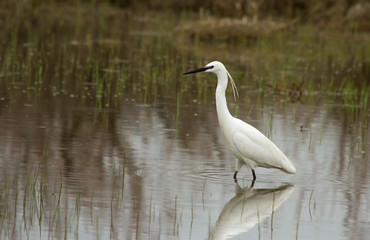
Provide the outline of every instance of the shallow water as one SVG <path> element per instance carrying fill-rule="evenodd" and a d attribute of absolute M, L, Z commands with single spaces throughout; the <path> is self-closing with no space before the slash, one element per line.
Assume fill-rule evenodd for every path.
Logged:
<path fill-rule="evenodd" d="M 119 41 L 110 36 L 112 46 L 97 40 L 92 41 L 102 53 L 94 55 L 98 63 L 90 70 L 89 42 L 79 48 L 77 42 L 66 40 L 65 54 L 70 53 L 78 63 L 76 69 L 68 70 L 69 60 L 61 71 L 57 65 L 63 61 L 57 51 L 49 53 L 51 63 L 40 70 L 48 73 L 34 86 L 28 82 L 39 76 L 32 69 L 15 75 L 5 71 L 0 78 L 3 84 L 0 105 L 0 214 L 0 238 L 28 239 L 254 239 L 365 239 L 370 233 L 369 207 L 370 191 L 368 107 L 361 102 L 351 103 L 346 95 L 331 94 L 303 91 L 303 97 L 297 99 L 284 94 L 277 94 L 265 86 L 256 87 L 256 79 L 274 79 L 273 75 L 281 75 L 271 63 L 276 56 L 269 58 L 261 56 L 253 63 L 249 59 L 226 63 L 239 88 L 240 99 L 235 103 L 230 90 L 227 94 L 230 111 L 257 128 L 275 142 L 297 167 L 296 175 L 288 175 L 277 170 L 256 168 L 257 180 L 251 189 L 252 172 L 244 168 L 239 172 L 237 184 L 233 179 L 235 160 L 226 147 L 218 125 L 214 98 L 215 76 L 204 74 L 197 77 L 182 77 L 181 73 L 199 62 L 203 65 L 202 54 L 193 56 L 187 51 L 166 43 L 173 41 L 166 36 L 157 37 L 158 31 L 147 31 L 153 23 L 137 17 L 128 28 L 132 28 L 128 38 L 118 30 Z M 293 78 L 301 78 L 302 68 L 292 60 L 286 73 Z M 20 37 L 20 48 L 37 52 L 36 45 L 25 45 Z M 107 90 L 120 89 L 110 95 Z M 266 67 L 270 72 L 260 75 Z M 220 57 L 224 50 L 213 54 Z M 140 37 L 141 42 L 129 42 Z M 253 66 L 268 62 L 259 68 Z M 245 61 L 248 66 L 239 66 Z M 100 82 L 97 75 L 104 79 Z"/>
<path fill-rule="evenodd" d="M 1 181 L 8 184 L 9 194 L 2 202 L 10 213 L 3 223 L 1 232 L 3 236 L 39 238 L 63 238 L 64 234 L 75 238 L 153 239 L 159 237 L 165 239 L 202 239 L 206 238 L 223 239 L 230 238 L 317 239 L 364 239 L 368 233 L 369 215 L 368 208 L 370 172 L 367 166 L 367 153 L 357 149 L 356 128 L 347 123 L 343 112 L 346 107 L 329 101 L 311 104 L 267 102 L 262 107 L 251 102 L 248 106 L 254 108 L 247 120 L 270 137 L 292 160 L 297 168 L 297 175 L 287 175 L 276 170 L 257 169 L 257 183 L 250 189 L 251 174 L 249 170 L 241 170 L 237 185 L 233 180 L 234 159 L 226 149 L 219 129 L 213 99 L 201 105 L 193 101 L 181 105 L 177 129 L 173 119 L 175 99 L 164 99 L 155 104 L 144 104 L 133 98 L 122 100 L 116 110 L 109 112 L 105 120 L 94 118 L 94 109 L 82 108 L 75 105 L 75 100 L 67 97 L 54 98 L 52 106 L 27 99 L 21 95 L 10 105 L 2 104 L 1 131 Z M 40 186 L 35 188 L 35 208 L 24 206 L 24 196 L 33 199 L 26 191 L 33 183 L 26 176 L 35 174 L 41 162 L 43 175 L 36 182 L 41 185 L 43 204 L 40 208 Z M 243 115 L 245 106 L 240 106 L 239 115 Z M 309 128 L 301 131 L 301 124 Z M 56 211 L 58 198 L 61 206 Z M 14 220 L 16 228 L 11 228 Z"/>

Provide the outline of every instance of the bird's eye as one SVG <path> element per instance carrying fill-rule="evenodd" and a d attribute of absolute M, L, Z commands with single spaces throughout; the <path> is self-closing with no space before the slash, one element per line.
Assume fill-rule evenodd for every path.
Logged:
<path fill-rule="evenodd" d="M 213 69 L 215 67 L 212 65 L 210 66 L 209 66 L 204 67 L 208 70 L 209 69 Z"/>

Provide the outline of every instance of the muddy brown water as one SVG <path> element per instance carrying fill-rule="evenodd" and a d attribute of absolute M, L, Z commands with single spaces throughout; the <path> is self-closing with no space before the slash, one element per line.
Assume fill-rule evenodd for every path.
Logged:
<path fill-rule="evenodd" d="M 154 104 L 145 104 L 134 98 L 123 99 L 115 110 L 110 111 L 104 119 L 97 117 L 94 108 L 80 108 L 73 97 L 58 97 L 48 101 L 29 99 L 22 94 L 10 103 L 2 103 L 1 124 L 1 159 L 2 205 L 3 219 L 1 233 L 3 237 L 26 238 L 59 238 L 104 239 L 110 237 L 114 239 L 241 239 L 245 238 L 276 239 L 365 239 L 369 232 L 369 214 L 368 207 L 370 174 L 365 153 L 350 147 L 357 144 L 353 126 L 347 123 L 342 111 L 347 107 L 330 101 L 313 104 L 267 102 L 262 106 L 256 105 L 247 120 L 270 137 L 292 160 L 297 168 L 297 175 L 287 175 L 276 170 L 257 169 L 257 182 L 250 190 L 251 172 L 245 168 L 241 170 L 238 183 L 233 182 L 234 158 L 225 147 L 218 125 L 213 99 L 201 105 L 195 100 L 181 105 L 177 129 L 173 115 L 176 114 L 175 98 L 163 99 Z M 35 181 L 35 193 L 27 193 L 33 183 L 37 169 L 41 169 L 38 177 Z"/>

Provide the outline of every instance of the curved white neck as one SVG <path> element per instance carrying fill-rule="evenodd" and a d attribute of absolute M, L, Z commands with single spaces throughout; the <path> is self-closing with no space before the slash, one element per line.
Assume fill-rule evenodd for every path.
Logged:
<path fill-rule="evenodd" d="M 216 73 L 218 78 L 218 82 L 216 90 L 216 107 L 218 118 L 221 126 L 227 119 L 232 118 L 232 116 L 228 109 L 225 94 L 226 88 L 227 90 L 228 78 L 226 72 L 220 72 Z"/>

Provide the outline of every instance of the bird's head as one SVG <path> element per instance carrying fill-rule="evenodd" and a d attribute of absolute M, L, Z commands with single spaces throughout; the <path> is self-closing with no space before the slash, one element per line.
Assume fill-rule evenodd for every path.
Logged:
<path fill-rule="evenodd" d="M 224 65 L 220 62 L 218 61 L 214 61 L 209 63 L 208 64 L 201 68 L 196 69 L 183 73 L 183 75 L 192 74 L 192 73 L 205 72 L 211 72 L 216 73 L 221 70 L 226 71 L 226 69 Z"/>
<path fill-rule="evenodd" d="M 233 79 L 225 67 L 221 62 L 217 61 L 213 61 L 204 66 L 204 67 L 196 69 L 184 73 L 181 75 L 184 75 L 201 72 L 210 72 L 214 73 L 218 76 L 220 75 L 218 74 L 226 73 L 229 78 L 231 83 L 235 101 L 237 96 L 238 98 L 238 93 L 237 88 L 233 80 Z M 226 78 L 226 85 L 227 83 L 227 76 Z"/>

